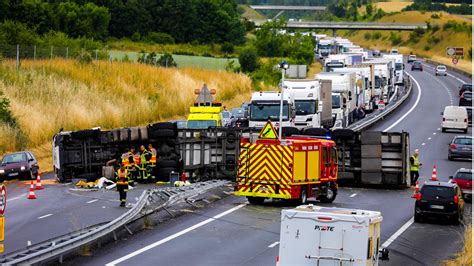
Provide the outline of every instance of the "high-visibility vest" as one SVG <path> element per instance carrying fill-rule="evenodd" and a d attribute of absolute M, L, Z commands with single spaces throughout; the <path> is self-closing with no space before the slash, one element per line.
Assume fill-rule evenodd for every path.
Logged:
<path fill-rule="evenodd" d="M 146 164 L 148 162 L 146 157 L 151 153 L 149 151 L 145 149 L 144 152 L 143 150 L 140 156 L 141 158 L 141 164 Z"/>
<path fill-rule="evenodd" d="M 124 167 L 129 167 L 130 165 L 129 157 L 129 153 L 128 152 L 123 154 L 122 154 L 121 158 L 121 162 Z"/>
<path fill-rule="evenodd" d="M 133 157 L 134 161 L 134 163 L 136 166 L 140 165 L 140 156 L 139 154 L 135 154 Z"/>
<path fill-rule="evenodd" d="M 410 171 L 419 171 L 419 166 L 420 164 L 418 156 L 416 156 L 412 155 L 411 157 L 413 160 L 413 164 L 411 164 Z"/>
<path fill-rule="evenodd" d="M 150 148 L 151 153 L 151 157 L 150 162 L 152 164 L 156 164 L 157 154 L 157 153 L 156 149 L 152 148 Z"/>
<path fill-rule="evenodd" d="M 117 178 L 117 180 L 116 184 L 119 185 L 128 185 L 128 173 L 127 169 L 123 170 L 119 169 L 116 174 Z"/>

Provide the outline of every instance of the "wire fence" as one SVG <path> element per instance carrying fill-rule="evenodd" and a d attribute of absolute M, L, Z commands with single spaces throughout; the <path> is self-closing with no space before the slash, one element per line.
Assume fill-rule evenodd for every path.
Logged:
<path fill-rule="evenodd" d="M 99 49 L 73 48 L 69 47 L 45 46 L 37 46 L 0 44 L 0 58 L 16 60 L 16 65 L 19 69 L 21 60 L 48 60 L 57 59 L 74 60 L 80 55 L 86 53 L 90 54 L 93 60 L 107 60 L 111 62 L 118 61 L 137 62 L 141 54 L 137 52 L 113 51 L 115 50 Z M 224 70 L 229 65 L 229 61 L 233 61 L 233 66 L 239 66 L 238 60 L 235 58 L 216 58 L 200 56 L 172 55 L 175 61 L 179 67 L 188 67 L 219 70 Z M 162 54 L 156 54 L 159 58 Z"/>

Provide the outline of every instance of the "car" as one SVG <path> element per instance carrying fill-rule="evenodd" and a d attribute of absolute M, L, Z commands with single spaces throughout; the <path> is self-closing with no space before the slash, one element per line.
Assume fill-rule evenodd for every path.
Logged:
<path fill-rule="evenodd" d="M 373 50 L 372 55 L 374 57 L 381 57 L 381 53 L 380 50 Z"/>
<path fill-rule="evenodd" d="M 456 172 L 454 176 L 450 176 L 449 178 L 449 182 L 452 183 L 456 183 L 460 188 L 464 199 L 468 199 L 472 200 L 472 169 L 461 168 L 456 171 Z"/>
<path fill-rule="evenodd" d="M 390 53 L 391 55 L 396 54 L 394 55 L 399 54 L 398 52 L 398 50 L 399 49 L 393 48 L 390 50 Z"/>
<path fill-rule="evenodd" d="M 468 91 L 466 91 L 462 93 L 459 99 L 459 106 L 466 106 L 471 107 L 472 105 L 472 92 Z"/>
<path fill-rule="evenodd" d="M 416 55 L 409 55 L 407 61 L 409 63 L 415 62 L 417 58 L 416 59 Z"/>
<path fill-rule="evenodd" d="M 419 61 L 414 61 L 412 65 L 411 70 L 412 71 L 416 70 L 423 71 L 423 67 L 421 62 Z"/>
<path fill-rule="evenodd" d="M 231 111 L 232 115 L 231 118 L 230 127 L 248 127 L 249 123 L 248 118 L 244 109 L 242 108 L 233 108 Z"/>
<path fill-rule="evenodd" d="M 462 193 L 460 187 L 455 183 L 436 181 L 426 181 L 419 192 L 414 194 L 413 196 L 416 200 L 415 204 L 414 221 L 418 223 L 423 221 L 426 218 L 432 217 L 449 219 L 453 224 L 459 224 L 461 219 L 463 221 L 464 209 L 464 201 L 462 197 Z"/>
<path fill-rule="evenodd" d="M 456 158 L 472 158 L 472 136 L 455 136 L 451 141 L 449 144 L 448 153 L 448 160 L 452 160 Z"/>
<path fill-rule="evenodd" d="M 230 113 L 232 112 L 227 111 L 223 111 L 221 112 L 222 120 L 222 124 L 223 126 L 227 126 L 230 123 L 232 114 Z"/>
<path fill-rule="evenodd" d="M 460 96 L 466 91 L 472 92 L 472 84 L 470 83 L 466 83 L 464 84 L 463 84 L 460 86 L 459 95 Z"/>
<path fill-rule="evenodd" d="M 439 76 L 437 75 L 443 76 L 447 76 L 447 70 L 446 66 L 442 65 L 438 65 L 436 68 L 435 72 L 435 76 Z"/>
<path fill-rule="evenodd" d="M 446 106 L 444 110 L 445 111 L 440 114 L 443 116 L 442 119 L 441 128 L 442 126 L 442 132 L 446 132 L 448 129 L 463 130 L 466 134 L 468 130 L 468 117 L 467 108 L 462 106 Z"/>
<path fill-rule="evenodd" d="M 17 179 L 26 179 L 30 180 L 36 179 L 39 169 L 38 163 L 35 157 L 31 152 L 27 151 L 21 151 L 4 155 L 0 167 L 0 180 Z"/>

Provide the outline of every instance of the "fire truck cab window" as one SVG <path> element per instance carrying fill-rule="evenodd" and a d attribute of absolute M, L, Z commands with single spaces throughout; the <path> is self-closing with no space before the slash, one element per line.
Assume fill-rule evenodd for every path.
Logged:
<path fill-rule="evenodd" d="M 336 147 L 333 147 L 332 150 L 332 161 L 335 163 L 337 163 L 338 159 L 337 155 L 337 151 Z"/>
<path fill-rule="evenodd" d="M 329 164 L 329 158 L 328 154 L 327 147 L 322 147 L 323 154 L 323 158 L 324 162 L 326 165 Z"/>

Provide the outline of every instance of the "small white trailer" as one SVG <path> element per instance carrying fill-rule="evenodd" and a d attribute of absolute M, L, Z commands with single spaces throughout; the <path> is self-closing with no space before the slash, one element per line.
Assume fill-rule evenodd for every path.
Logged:
<path fill-rule="evenodd" d="M 384 249 L 379 251 L 380 241 L 380 227 L 383 219 L 380 212 L 363 210 L 324 207 L 309 205 L 303 205 L 293 209 L 282 210 L 279 255 L 277 259 L 280 266 L 289 265 L 323 265 L 372 266 L 378 265 L 380 252 L 382 259 L 388 258 L 388 251 Z"/>

